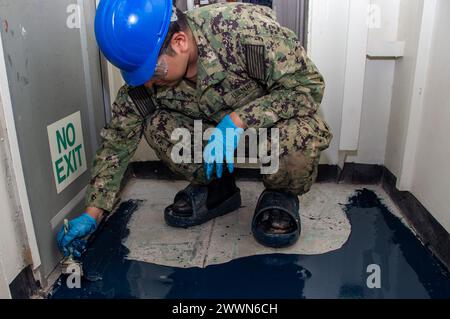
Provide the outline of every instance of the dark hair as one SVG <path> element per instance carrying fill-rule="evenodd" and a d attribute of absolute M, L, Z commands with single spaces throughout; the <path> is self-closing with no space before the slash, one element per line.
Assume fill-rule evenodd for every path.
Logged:
<path fill-rule="evenodd" d="M 171 44 L 171 40 L 174 34 L 178 32 L 185 31 L 188 29 L 188 24 L 186 14 L 181 11 L 181 10 L 177 8 L 176 11 L 177 17 L 178 19 L 170 24 L 167 36 L 166 37 L 162 47 L 160 51 L 160 55 L 164 54 L 173 55 L 175 54 L 175 51 L 172 49 Z"/>

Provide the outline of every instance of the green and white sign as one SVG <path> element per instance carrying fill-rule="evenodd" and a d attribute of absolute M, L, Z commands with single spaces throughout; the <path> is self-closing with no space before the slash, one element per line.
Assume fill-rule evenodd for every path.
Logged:
<path fill-rule="evenodd" d="M 86 171 L 87 167 L 84 146 L 80 112 L 79 111 L 57 122 L 52 124 L 47 127 L 53 169 L 57 192 L 59 194 L 76 179 Z"/>

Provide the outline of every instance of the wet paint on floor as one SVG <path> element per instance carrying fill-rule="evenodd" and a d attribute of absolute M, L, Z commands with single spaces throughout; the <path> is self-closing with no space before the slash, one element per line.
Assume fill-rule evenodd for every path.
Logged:
<path fill-rule="evenodd" d="M 308 256 L 302 255 L 283 255 L 279 254 L 247 257 L 224 264 L 209 266 L 205 269 L 195 268 L 177 268 L 162 266 L 125 259 L 128 251 L 121 243 L 129 234 L 127 223 L 139 203 L 134 201 L 124 202 L 97 235 L 83 259 L 83 269 L 85 276 L 81 283 L 81 289 L 67 289 L 65 278 L 59 278 L 49 298 L 251 298 L 450 298 L 450 275 L 404 224 L 387 209 L 373 191 L 365 189 L 359 191 L 343 206 L 352 226 L 352 232 L 347 243 L 339 250 L 321 255 Z M 380 288 L 370 289 L 366 283 L 377 283 L 373 271 L 379 266 L 380 273 Z"/>

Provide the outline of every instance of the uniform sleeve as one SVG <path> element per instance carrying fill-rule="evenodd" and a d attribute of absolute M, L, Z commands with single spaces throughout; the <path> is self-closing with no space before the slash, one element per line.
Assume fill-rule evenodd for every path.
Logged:
<path fill-rule="evenodd" d="M 265 35 L 246 37 L 242 38 L 242 59 L 246 65 L 247 72 L 267 89 L 268 94 L 240 108 L 236 112 L 247 126 L 255 128 L 270 127 L 280 120 L 296 117 L 313 115 L 317 110 L 322 100 L 325 86 L 324 79 L 315 65 L 306 55 L 305 51 L 297 39 L 294 33 L 274 22 L 270 26 L 269 30 L 265 29 Z"/>
<path fill-rule="evenodd" d="M 87 207 L 95 207 L 110 211 L 113 209 L 118 200 L 118 195 L 120 191 L 121 182 L 129 163 L 137 148 L 141 138 L 143 126 L 143 119 L 136 112 L 133 106 L 133 103 L 128 95 L 128 86 L 123 86 L 119 91 L 112 108 L 113 117 L 109 124 L 101 131 L 102 145 L 96 153 L 91 174 L 91 178 L 86 195 L 86 203 Z"/>

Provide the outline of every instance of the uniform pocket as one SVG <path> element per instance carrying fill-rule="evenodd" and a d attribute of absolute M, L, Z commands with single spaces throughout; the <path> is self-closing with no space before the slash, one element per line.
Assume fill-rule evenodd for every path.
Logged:
<path fill-rule="evenodd" d="M 264 89 L 259 86 L 255 81 L 250 80 L 237 88 L 224 95 L 224 100 L 228 107 L 233 109 L 237 109 L 250 103 L 251 102 L 264 95 L 265 93 Z"/>
<path fill-rule="evenodd" d="M 323 120 L 321 116 L 317 114 L 314 115 L 314 116 L 310 118 L 311 120 L 309 125 L 310 125 L 312 129 L 314 134 L 317 138 L 318 145 L 317 145 L 320 150 L 321 151 L 322 151 L 328 148 L 330 144 L 333 137 L 333 135 L 330 128 L 327 123 Z"/>

